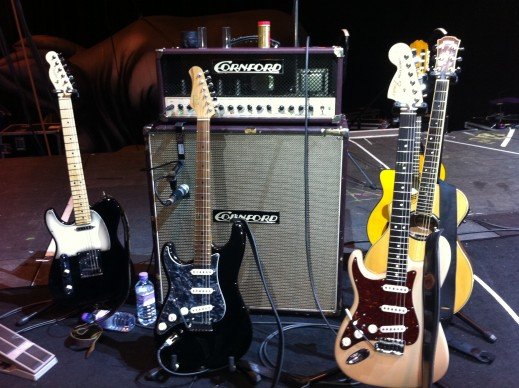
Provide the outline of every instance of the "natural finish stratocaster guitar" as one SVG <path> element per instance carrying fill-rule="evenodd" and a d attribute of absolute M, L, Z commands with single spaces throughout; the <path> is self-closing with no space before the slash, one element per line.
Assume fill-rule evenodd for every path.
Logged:
<path fill-rule="evenodd" d="M 411 221 L 411 251 L 417 253 L 410 258 L 417 261 L 422 261 L 425 254 L 425 240 L 430 233 L 438 227 L 438 220 L 440 212 L 440 197 L 437 181 L 440 163 L 449 84 L 451 78 L 455 73 L 456 57 L 460 42 L 456 37 L 446 36 L 437 41 L 437 56 L 433 74 L 436 78 L 429 124 L 425 149 L 424 164 L 421 174 L 419 189 L 416 201 L 412 201 L 412 207 L 414 211 Z M 457 257 L 456 266 L 454 312 L 458 312 L 467 302 L 472 292 L 473 282 L 473 271 L 468 257 L 458 240 L 456 246 Z M 371 249 L 365 260 L 366 267 L 371 271 L 378 273 L 384 272 L 386 267 L 385 258 L 386 254 L 384 246 L 387 246 L 389 235 L 387 228 L 378 241 L 385 240 L 385 244 L 375 244 L 377 248 Z M 469 208 L 468 201 L 464 193 L 456 188 L 457 214 L 457 223 L 460 224 L 466 216 Z"/>
<path fill-rule="evenodd" d="M 373 244 L 381 237 L 389 222 L 390 206 L 393 195 L 393 188 L 395 173 L 394 169 L 385 169 L 380 172 L 379 178 L 382 190 L 382 196 L 369 215 L 366 227 L 367 236 L 370 243 Z M 426 86 L 424 81 L 429 70 L 429 53 L 428 44 L 422 40 L 417 40 L 409 44 L 414 54 L 417 71 L 417 75 L 422 85 L 422 90 Z M 418 113 L 416 123 L 416 131 L 417 141 L 415 145 L 416 149 L 415 157 L 419 161 L 413 165 L 413 193 L 412 198 L 413 204 L 416 204 L 417 197 L 424 158 L 421 152 L 421 137 L 422 117 Z M 440 166 L 440 179 L 445 180 L 446 172 L 445 168 L 442 163 Z"/>
<path fill-rule="evenodd" d="M 398 43 L 389 50 L 389 59 L 398 67 L 387 95 L 400 104 L 400 121 L 395 168 L 395 180 L 388 240 L 380 240 L 371 248 L 384 253 L 385 273 L 377 274 L 371 273 L 364 264 L 361 251 L 355 250 L 349 257 L 348 268 L 354 295 L 354 301 L 338 332 L 335 345 L 335 358 L 342 371 L 349 377 L 365 384 L 387 387 L 416 387 L 422 384 L 422 346 L 424 330 L 423 286 L 423 262 L 412 261 L 409 243 L 412 184 L 412 167 L 416 163 L 415 152 L 416 110 L 422 99 L 414 67 L 410 48 L 405 43 Z M 438 331 L 434 361 L 433 380 L 437 381 L 447 372 L 449 359 L 448 346 L 440 324 Z M 446 240 L 440 236 L 441 278 L 445 277 L 450 259 L 450 251 Z M 376 245 L 385 245 L 382 250 Z"/>

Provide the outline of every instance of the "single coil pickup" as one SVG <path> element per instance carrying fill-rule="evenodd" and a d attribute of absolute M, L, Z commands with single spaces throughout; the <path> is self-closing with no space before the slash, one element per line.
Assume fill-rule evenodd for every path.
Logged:
<path fill-rule="evenodd" d="M 388 354 L 403 355 L 404 347 L 405 346 L 404 341 L 400 339 L 390 338 L 382 338 L 374 344 L 376 351 Z"/>
<path fill-rule="evenodd" d="M 213 293 L 214 291 L 214 289 L 212 288 L 208 288 L 194 287 L 190 289 L 191 294 L 197 294 L 208 295 Z"/>
<path fill-rule="evenodd" d="M 400 286 L 388 284 L 384 284 L 382 287 L 383 290 L 387 292 L 400 293 L 407 293 L 411 290 L 408 287 L 404 286 Z"/>
<path fill-rule="evenodd" d="M 76 231 L 81 231 L 90 230 L 94 229 L 94 226 L 92 225 L 83 225 L 85 226 L 80 226 L 76 227 Z"/>
<path fill-rule="evenodd" d="M 193 307 L 188 311 L 193 314 L 201 313 L 210 311 L 212 310 L 214 306 L 212 305 L 204 305 L 202 306 Z"/>
<path fill-rule="evenodd" d="M 400 314 L 405 314 L 409 311 L 408 310 L 406 307 L 401 306 L 385 305 L 380 306 L 380 307 L 383 312 L 393 313 Z"/>
<path fill-rule="evenodd" d="M 407 329 L 408 328 L 403 325 L 393 325 L 389 326 L 382 326 L 379 328 L 380 332 L 385 333 L 402 333 L 406 331 Z"/>
<path fill-rule="evenodd" d="M 189 272 L 193 275 L 203 276 L 212 275 L 214 274 L 214 271 L 215 270 L 207 268 L 209 269 L 193 269 Z"/>

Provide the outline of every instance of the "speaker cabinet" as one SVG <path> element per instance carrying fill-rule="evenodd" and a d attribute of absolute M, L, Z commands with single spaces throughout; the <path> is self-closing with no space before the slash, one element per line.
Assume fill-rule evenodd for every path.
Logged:
<path fill-rule="evenodd" d="M 213 244 L 222 246 L 229 239 L 231 227 L 229 220 L 235 217 L 247 218 L 255 238 L 266 279 L 278 310 L 288 312 L 318 312 L 313 293 L 312 286 L 324 313 L 336 314 L 340 304 L 338 287 L 343 240 L 343 208 L 345 189 L 345 165 L 346 139 L 343 134 L 323 135 L 320 128 L 310 128 L 308 138 L 303 128 L 286 127 L 250 128 L 211 128 L 211 186 L 213 218 L 212 223 Z M 179 133 L 171 124 L 145 127 L 149 175 L 150 199 L 156 258 L 160 258 L 161 247 L 168 241 L 174 242 L 180 259 L 188 261 L 193 259 L 194 204 L 195 180 L 195 128 L 187 126 Z M 239 277 L 239 286 L 246 305 L 252 310 L 271 310 L 250 246 L 248 242 Z M 163 206 L 161 202 L 171 195 L 170 183 L 167 178 L 178 160 L 179 144 L 185 152 L 185 163 L 178 175 L 178 184 L 188 184 L 191 196 L 182 200 L 176 206 Z M 305 237 L 305 165 L 304 160 L 305 138 L 308 143 L 308 241 Z M 169 285 L 161 265 L 157 265 L 159 284 L 158 296 L 162 301 L 166 295 Z"/>

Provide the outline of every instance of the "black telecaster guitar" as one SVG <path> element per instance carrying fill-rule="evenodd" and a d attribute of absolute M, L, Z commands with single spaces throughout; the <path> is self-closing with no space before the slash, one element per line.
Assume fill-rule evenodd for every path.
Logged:
<path fill-rule="evenodd" d="M 58 54 L 52 51 L 46 54 L 46 60 L 50 65 L 49 76 L 58 97 L 66 157 L 74 211 L 74 222 L 68 223 L 60 220 L 53 209 L 48 209 L 45 214 L 46 225 L 56 243 L 56 253 L 51 265 L 49 277 L 49 287 L 53 298 L 61 303 L 79 307 L 94 306 L 101 308 L 114 309 L 124 302 L 128 294 L 130 285 L 131 262 L 128 250 L 120 243 L 117 230 L 123 213 L 119 204 L 111 197 L 104 195 L 101 201 L 90 207 L 86 188 L 71 99 L 74 90 L 71 81 Z"/>
<path fill-rule="evenodd" d="M 194 257 L 193 262 L 187 263 L 178 260 L 173 243 L 166 243 L 163 247 L 161 257 L 163 267 L 169 281 L 169 290 L 156 323 L 155 331 L 158 349 L 158 361 L 164 369 L 174 374 L 196 374 L 229 366 L 230 356 L 237 360 L 247 352 L 252 339 L 252 328 L 249 316 L 238 289 L 237 278 L 244 252 L 246 240 L 244 226 L 240 221 L 233 225 L 230 239 L 225 246 L 218 248 L 212 246 L 211 223 L 211 189 L 210 180 L 211 170 L 210 141 L 210 118 L 215 112 L 204 73 L 199 67 L 192 67 L 189 71 L 193 85 L 190 103 L 197 115 L 195 218 Z"/>

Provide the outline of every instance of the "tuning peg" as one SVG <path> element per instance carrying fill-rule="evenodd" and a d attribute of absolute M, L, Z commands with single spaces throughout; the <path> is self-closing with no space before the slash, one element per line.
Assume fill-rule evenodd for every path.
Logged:
<path fill-rule="evenodd" d="M 460 47 L 459 46 L 458 51 L 465 51 L 465 48 L 464 47 Z"/>
<path fill-rule="evenodd" d="M 462 62 L 463 60 L 463 58 L 461 57 L 457 57 L 456 60 L 458 62 Z"/>

